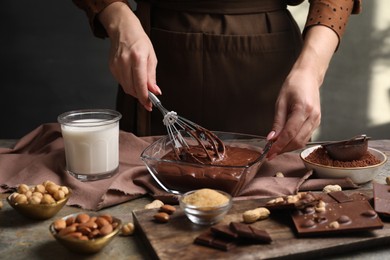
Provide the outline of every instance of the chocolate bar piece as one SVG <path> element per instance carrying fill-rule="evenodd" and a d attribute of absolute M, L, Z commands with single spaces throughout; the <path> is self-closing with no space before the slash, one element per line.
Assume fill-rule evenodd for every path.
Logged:
<path fill-rule="evenodd" d="M 333 192 L 329 192 L 328 195 L 338 202 L 341 203 L 352 201 L 353 199 L 348 196 L 342 191 L 335 191 Z"/>
<path fill-rule="evenodd" d="M 383 223 L 371 206 L 368 201 L 362 200 L 340 203 L 326 203 L 324 211 L 311 211 L 297 210 L 291 215 L 298 234 L 302 236 L 307 235 L 316 235 L 332 233 L 337 233 L 367 230 L 378 229 L 383 227 Z"/>
<path fill-rule="evenodd" d="M 232 231 L 229 225 L 213 225 L 215 226 L 211 226 L 210 229 L 213 234 L 218 237 L 230 239 L 234 239 L 238 238 L 238 234 L 236 232 Z"/>
<path fill-rule="evenodd" d="M 236 244 L 232 241 L 214 237 L 212 232 L 208 231 L 204 233 L 195 238 L 194 243 L 225 251 L 228 251 L 236 246 Z"/>
<path fill-rule="evenodd" d="M 313 206 L 314 205 L 319 201 L 319 197 L 314 194 L 315 193 L 307 192 L 302 192 L 300 193 L 276 198 L 269 201 L 264 206 L 268 208 L 270 210 L 293 209 L 297 209 L 304 208 L 309 205 Z"/>
<path fill-rule="evenodd" d="M 390 217 L 390 186 L 385 184 L 373 183 L 373 189 L 374 205 L 375 211 L 382 215 L 386 217 Z"/>
<path fill-rule="evenodd" d="M 246 240 L 243 242 L 260 243 L 270 243 L 272 240 L 270 236 L 267 231 L 259 229 L 249 225 L 243 223 L 235 222 L 231 222 L 230 224 L 230 228 L 235 232 L 238 234 L 239 238 Z"/>
<path fill-rule="evenodd" d="M 345 192 L 341 191 L 335 191 L 337 192 L 323 193 L 318 195 L 323 202 L 328 203 L 341 203 L 351 201 L 366 201 L 370 200 L 370 198 L 364 194 L 359 192 L 354 192 L 347 195 Z"/>

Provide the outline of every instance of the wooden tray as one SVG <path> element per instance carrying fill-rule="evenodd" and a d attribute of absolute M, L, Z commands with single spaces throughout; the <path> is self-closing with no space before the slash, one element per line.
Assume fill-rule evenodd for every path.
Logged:
<path fill-rule="evenodd" d="M 385 244 L 390 242 L 390 223 L 384 222 L 384 228 L 379 230 L 358 232 L 317 237 L 303 238 L 297 238 L 290 215 L 285 212 L 272 212 L 270 218 L 266 220 L 258 221 L 252 225 L 262 229 L 266 229 L 274 240 L 271 244 L 261 245 L 251 245 L 239 246 L 227 252 L 198 245 L 193 243 L 195 237 L 210 228 L 206 226 L 201 226 L 191 223 L 179 208 L 171 217 L 170 222 L 163 224 L 159 224 L 153 221 L 153 216 L 157 210 L 141 210 L 133 212 L 133 218 L 138 234 L 150 249 L 151 257 L 159 259 L 249 259 L 292 258 L 297 259 L 302 258 L 323 256 L 351 251 L 358 251 L 363 248 Z M 252 209 L 264 204 L 268 199 L 259 199 L 257 200 L 235 201 L 232 208 L 221 224 L 233 221 L 242 221 L 242 214 L 245 210 Z M 371 191 L 363 191 L 366 195 L 371 196 Z"/>

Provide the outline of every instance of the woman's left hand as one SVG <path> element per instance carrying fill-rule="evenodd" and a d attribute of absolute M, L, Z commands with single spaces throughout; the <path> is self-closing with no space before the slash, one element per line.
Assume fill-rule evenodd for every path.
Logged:
<path fill-rule="evenodd" d="M 274 136 L 268 136 L 271 138 L 277 135 L 277 138 L 272 147 L 269 153 L 270 156 L 298 149 L 304 147 L 311 137 L 314 131 L 316 130 L 320 123 L 321 117 L 320 94 L 319 92 L 320 84 L 310 71 L 305 71 L 301 70 L 295 71 L 293 70 L 283 85 L 276 103 L 276 111 L 273 129 Z"/>
<path fill-rule="evenodd" d="M 320 86 L 321 86 L 331 59 L 338 45 L 339 41 L 337 34 L 332 30 L 324 26 L 312 26 L 306 33 L 303 48 L 298 58 L 283 85 L 279 94 L 276 104 L 276 109 L 272 131 L 271 131 L 266 139 L 274 141 L 267 158 L 271 159 L 277 155 L 286 152 L 295 150 L 304 147 L 310 139 L 320 123 L 321 117 L 320 94 Z"/>

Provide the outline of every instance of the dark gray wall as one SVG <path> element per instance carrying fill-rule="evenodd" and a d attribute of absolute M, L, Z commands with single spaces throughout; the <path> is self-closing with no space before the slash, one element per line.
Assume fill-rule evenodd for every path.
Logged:
<path fill-rule="evenodd" d="M 115 108 L 116 84 L 108 69 L 108 56 L 109 40 L 102 40 L 94 37 L 91 32 L 84 12 L 76 7 L 71 0 L 63 1 L 44 0 L 36 1 L 26 1 L 2 0 L 2 5 L 0 9 L 0 90 L 0 138 L 19 138 L 41 124 L 48 122 L 55 122 L 58 114 L 69 110 L 85 108 Z"/>

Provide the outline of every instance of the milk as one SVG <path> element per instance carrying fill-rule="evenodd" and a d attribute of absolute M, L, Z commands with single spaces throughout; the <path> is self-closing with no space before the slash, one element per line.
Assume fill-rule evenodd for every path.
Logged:
<path fill-rule="evenodd" d="M 74 119 L 62 119 L 61 128 L 65 147 L 66 167 L 68 172 L 80 180 L 96 180 L 112 176 L 112 173 L 118 169 L 119 161 L 119 125 L 118 120 L 102 117 L 93 118 L 95 114 L 87 116 L 79 116 Z M 86 118 L 84 119 L 77 119 L 79 118 Z"/>
<path fill-rule="evenodd" d="M 73 173 L 84 174 L 93 174 L 106 173 L 114 170 L 118 167 L 119 161 L 119 144 L 119 124 L 117 123 L 111 125 L 95 126 L 91 123 L 99 121 L 98 120 L 88 119 L 83 120 L 76 120 L 77 123 L 83 122 L 83 127 L 62 126 L 62 132 L 64 140 L 67 165 L 67 169 Z"/>

